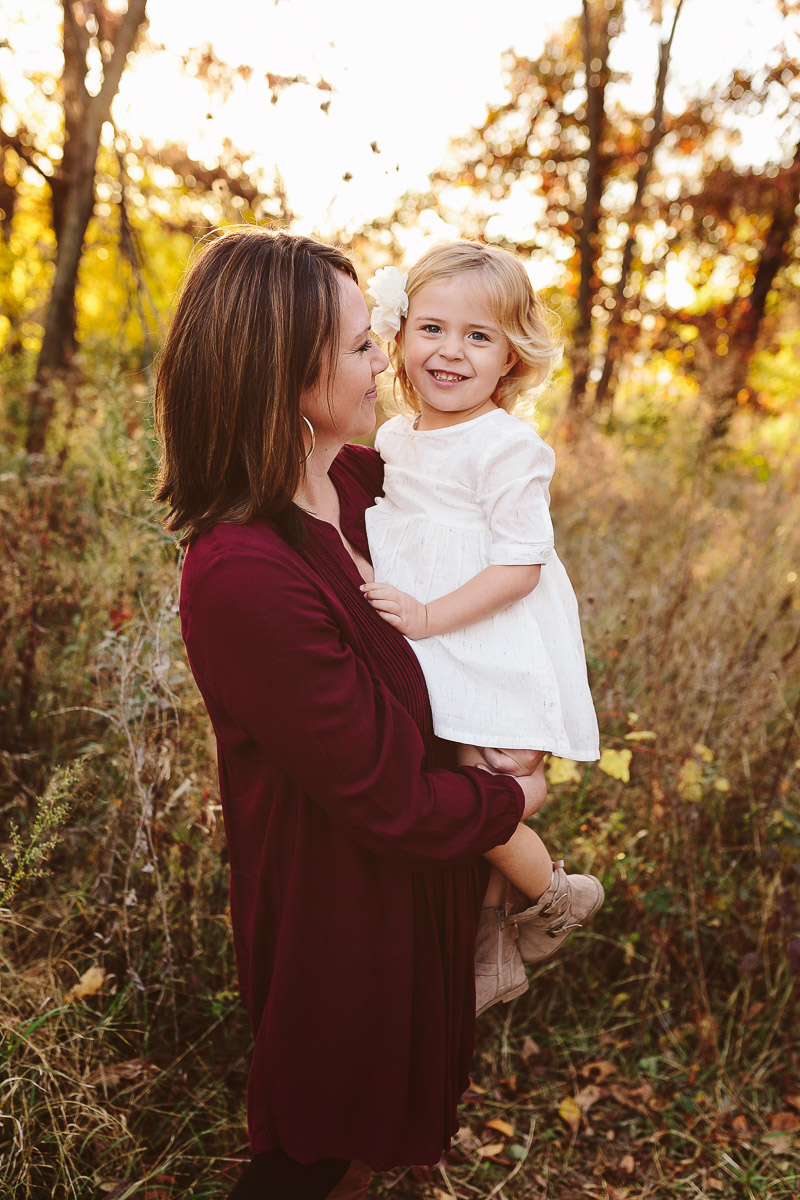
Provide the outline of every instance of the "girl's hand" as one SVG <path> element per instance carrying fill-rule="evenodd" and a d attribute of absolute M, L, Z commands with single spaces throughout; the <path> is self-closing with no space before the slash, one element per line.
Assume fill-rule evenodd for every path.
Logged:
<path fill-rule="evenodd" d="M 427 637 L 427 607 L 411 596 L 402 592 L 390 585 L 381 583 L 366 583 L 360 586 L 365 597 L 382 618 L 392 625 L 411 640 L 418 640 Z"/>
<path fill-rule="evenodd" d="M 529 775 L 536 771 L 544 761 L 545 751 L 518 749 L 503 750 L 499 748 L 481 747 L 479 752 L 483 758 L 494 771 L 509 774 L 517 777 Z"/>

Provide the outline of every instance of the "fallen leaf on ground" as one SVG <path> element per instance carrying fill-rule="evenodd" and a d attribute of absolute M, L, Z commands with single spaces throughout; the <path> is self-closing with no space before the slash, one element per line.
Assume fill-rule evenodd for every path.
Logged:
<path fill-rule="evenodd" d="M 101 1064 L 89 1074 L 85 1082 L 91 1086 L 101 1085 L 113 1088 L 122 1082 L 131 1082 L 150 1077 L 158 1073 L 158 1068 L 151 1060 L 140 1058 L 115 1063 Z"/>
<path fill-rule="evenodd" d="M 725 1191 L 725 1185 L 723 1181 L 716 1177 L 709 1176 L 706 1181 L 706 1186 L 708 1190 Z"/>
<path fill-rule="evenodd" d="M 580 1121 L 580 1110 L 574 1098 L 570 1096 L 563 1099 L 558 1106 L 558 1114 L 573 1131 L 579 1127 Z"/>
<path fill-rule="evenodd" d="M 761 1143 L 777 1155 L 787 1154 L 791 1151 L 797 1139 L 790 1133 L 781 1133 L 767 1133 L 761 1137 Z"/>
<path fill-rule="evenodd" d="M 581 1113 L 585 1113 L 600 1099 L 606 1095 L 606 1090 L 595 1084 L 591 1083 L 579 1090 L 575 1097 L 575 1100 Z"/>
<path fill-rule="evenodd" d="M 94 995 L 102 988 L 105 977 L 105 973 L 101 968 L 93 966 L 83 973 L 77 983 L 67 992 L 65 999 L 67 1003 Z"/>
<path fill-rule="evenodd" d="M 594 1079 L 595 1082 L 602 1083 L 611 1075 L 617 1073 L 617 1069 L 614 1064 L 606 1060 L 598 1060 L 586 1064 L 577 1071 L 580 1076 L 587 1076 Z"/>
<path fill-rule="evenodd" d="M 786 1103 L 799 1111 L 800 1111 L 800 1093 L 796 1094 L 791 1094 L 786 1096 Z"/>
<path fill-rule="evenodd" d="M 479 1098 L 485 1095 L 487 1091 L 487 1089 L 475 1083 L 470 1080 L 469 1086 L 461 1098 L 468 1102 Z"/>
<path fill-rule="evenodd" d="M 769 1119 L 769 1127 L 771 1131 L 778 1132 L 796 1132 L 800 1131 L 800 1117 L 788 1111 L 782 1111 L 772 1115 Z"/>
<path fill-rule="evenodd" d="M 526 1066 L 530 1067 L 532 1059 L 536 1057 L 541 1053 L 541 1049 L 530 1036 L 526 1035 L 524 1038 L 520 1054 Z"/>
<path fill-rule="evenodd" d="M 503 1153 L 506 1145 L 502 1142 L 494 1142 L 489 1144 L 481 1145 L 478 1149 L 479 1155 L 484 1158 L 491 1158 Z"/>
<path fill-rule="evenodd" d="M 635 1167 L 635 1160 L 632 1154 L 627 1154 L 623 1156 L 618 1165 L 619 1169 L 629 1175 L 633 1174 Z"/>
<path fill-rule="evenodd" d="M 487 1128 L 494 1130 L 508 1137 L 512 1137 L 514 1133 L 514 1129 L 512 1125 L 501 1119 L 497 1118 L 487 1122 Z"/>
<path fill-rule="evenodd" d="M 620 1104 L 643 1114 L 649 1113 L 646 1104 L 652 1097 L 653 1091 L 651 1084 L 646 1083 L 635 1089 L 625 1089 L 618 1085 L 612 1085 L 609 1089 L 610 1095 Z"/>
<path fill-rule="evenodd" d="M 752 1131 L 750 1126 L 746 1118 L 743 1114 L 739 1114 L 732 1119 L 732 1127 L 737 1134 L 744 1135 L 750 1134 Z"/>

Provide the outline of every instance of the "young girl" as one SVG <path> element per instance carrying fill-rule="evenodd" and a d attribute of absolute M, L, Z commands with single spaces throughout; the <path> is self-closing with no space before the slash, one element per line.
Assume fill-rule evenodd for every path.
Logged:
<path fill-rule="evenodd" d="M 415 415 L 394 417 L 381 427 L 375 444 L 385 462 L 385 493 L 365 515 L 376 582 L 361 589 L 375 609 L 410 640 L 426 676 L 437 736 L 459 743 L 459 763 L 514 769 L 523 749 L 527 766 L 542 774 L 545 753 L 586 761 L 598 758 L 598 728 L 589 690 L 576 599 L 565 571 L 554 550 L 548 491 L 555 455 L 530 426 L 509 415 L 521 393 L 544 382 L 560 354 L 543 308 L 520 261 L 499 248 L 459 242 L 430 249 L 406 275 L 385 267 L 370 282 L 373 329 L 383 337 L 395 336 L 394 367 L 402 398 Z M 522 961 L 536 962 L 551 955 L 570 932 L 600 909 L 603 887 L 593 876 L 567 875 L 531 828 L 522 824 L 510 841 L 485 856 L 526 897 L 524 911 L 506 915 L 504 880 L 493 872 L 477 942 L 478 1011 L 499 999 L 511 999 L 527 987 Z"/>

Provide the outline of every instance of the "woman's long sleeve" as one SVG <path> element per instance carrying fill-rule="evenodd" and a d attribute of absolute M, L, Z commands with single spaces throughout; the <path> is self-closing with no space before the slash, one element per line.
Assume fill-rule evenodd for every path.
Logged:
<path fill-rule="evenodd" d="M 344 642 L 332 612 L 306 563 L 286 546 L 244 538 L 209 557 L 184 598 L 184 634 L 192 667 L 219 736 L 246 756 L 248 742 L 265 750 L 269 760 L 357 841 L 378 854 L 423 867 L 472 858 L 508 839 L 523 814 L 522 790 L 512 779 L 472 769 L 461 771 L 423 770 L 424 745 L 416 723 L 383 682 L 373 677 L 362 659 Z"/>

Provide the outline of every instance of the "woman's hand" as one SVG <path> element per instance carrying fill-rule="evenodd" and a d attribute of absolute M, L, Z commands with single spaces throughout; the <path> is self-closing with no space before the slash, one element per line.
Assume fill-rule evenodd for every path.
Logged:
<path fill-rule="evenodd" d="M 544 805 L 547 797 L 547 784 L 544 769 L 545 752 L 525 750 L 504 751 L 493 748 L 480 748 L 470 745 L 459 745 L 457 751 L 457 760 L 460 766 L 475 766 L 494 774 L 504 773 L 513 775 L 523 792 L 525 804 L 523 819 L 533 815 Z M 501 763 L 507 757 L 513 770 L 494 764 Z M 527 771 L 520 770 L 523 767 L 530 767 Z"/>
<path fill-rule="evenodd" d="M 411 640 L 418 640 L 427 637 L 427 607 L 411 596 L 402 592 L 390 585 L 382 583 L 366 583 L 361 586 L 361 590 L 367 600 L 383 619 L 392 625 Z"/>
<path fill-rule="evenodd" d="M 547 798 L 547 785 L 542 762 L 532 774 L 515 777 L 516 781 L 523 791 L 525 802 L 523 814 L 523 819 L 530 817 L 541 809 Z"/>

